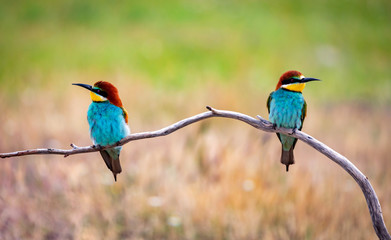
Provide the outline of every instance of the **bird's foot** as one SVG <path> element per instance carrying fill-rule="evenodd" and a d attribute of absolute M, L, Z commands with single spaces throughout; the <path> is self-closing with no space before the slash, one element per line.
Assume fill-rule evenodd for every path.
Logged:
<path fill-rule="evenodd" d="M 92 148 L 96 149 L 100 149 L 102 146 L 98 144 L 94 145 L 92 145 Z"/>
<path fill-rule="evenodd" d="M 277 124 L 273 123 L 272 127 L 274 131 L 275 130 L 277 129 Z"/>
<path fill-rule="evenodd" d="M 287 134 L 291 135 L 295 134 L 297 130 L 297 128 L 293 128 L 291 132 Z"/>

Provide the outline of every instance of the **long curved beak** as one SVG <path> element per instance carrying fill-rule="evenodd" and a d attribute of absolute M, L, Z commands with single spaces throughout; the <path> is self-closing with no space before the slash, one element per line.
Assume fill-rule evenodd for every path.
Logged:
<path fill-rule="evenodd" d="M 313 81 L 322 81 L 320 79 L 312 78 L 302 78 L 301 81 L 303 83 Z"/>
<path fill-rule="evenodd" d="M 81 87 L 85 88 L 90 91 L 94 90 L 93 89 L 91 85 L 78 83 L 72 83 L 72 85 L 80 86 Z"/>

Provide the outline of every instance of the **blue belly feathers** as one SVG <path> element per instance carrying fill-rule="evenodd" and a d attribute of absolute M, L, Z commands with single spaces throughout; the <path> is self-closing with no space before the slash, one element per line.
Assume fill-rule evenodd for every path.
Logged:
<path fill-rule="evenodd" d="M 129 128 L 124 118 L 122 109 L 112 104 L 108 101 L 104 102 L 92 102 L 89 107 L 87 117 L 89 125 L 90 135 L 94 143 L 102 146 L 106 145 L 110 145 L 115 143 L 122 139 L 130 134 Z M 121 147 L 114 148 L 119 152 L 121 149 Z"/>

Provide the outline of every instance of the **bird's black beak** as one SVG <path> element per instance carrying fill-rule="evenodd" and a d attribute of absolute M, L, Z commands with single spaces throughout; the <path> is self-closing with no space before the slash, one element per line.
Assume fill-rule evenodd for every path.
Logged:
<path fill-rule="evenodd" d="M 92 91 L 93 89 L 91 85 L 78 83 L 72 83 L 72 85 L 74 85 L 82 87 L 87 89 L 88 90 Z"/>
<path fill-rule="evenodd" d="M 300 81 L 303 83 L 313 81 L 322 81 L 320 79 L 312 78 L 302 78 Z"/>

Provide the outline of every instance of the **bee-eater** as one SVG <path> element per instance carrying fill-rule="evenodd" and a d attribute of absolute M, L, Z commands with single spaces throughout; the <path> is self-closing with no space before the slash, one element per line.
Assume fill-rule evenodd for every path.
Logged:
<path fill-rule="evenodd" d="M 302 94 L 306 82 L 315 81 L 319 81 L 319 79 L 313 78 L 306 78 L 298 71 L 287 71 L 281 76 L 274 92 L 271 93 L 267 101 L 267 106 L 269 114 L 269 120 L 273 123 L 274 127 L 280 127 L 296 129 L 302 129 L 307 110 L 307 105 Z M 277 133 L 277 135 L 282 145 L 281 163 L 286 165 L 286 171 L 289 171 L 289 165 L 294 164 L 295 161 L 293 153 L 297 140 L 296 138 Z"/>
<path fill-rule="evenodd" d="M 104 146 L 114 144 L 130 134 L 130 130 L 128 124 L 128 114 L 123 106 L 116 87 L 110 83 L 105 81 L 98 81 L 92 86 L 85 84 L 76 83 L 72 84 L 88 89 L 89 90 L 92 101 L 88 109 L 87 118 L 89 125 L 90 136 L 94 144 L 97 145 Z M 117 147 L 111 148 L 100 151 L 100 153 L 106 165 L 113 173 L 115 181 L 117 181 L 116 175 L 122 171 L 119 159 L 120 152 L 123 147 L 119 146 Z"/>

